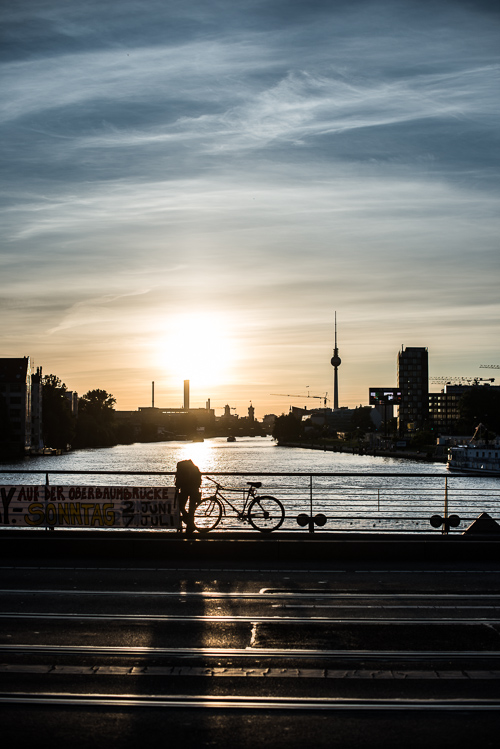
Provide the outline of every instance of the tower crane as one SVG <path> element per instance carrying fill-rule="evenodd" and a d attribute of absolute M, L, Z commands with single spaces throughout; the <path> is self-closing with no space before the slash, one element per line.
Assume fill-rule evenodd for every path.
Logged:
<path fill-rule="evenodd" d="M 482 364 L 478 366 L 481 368 L 496 369 L 500 369 L 500 365 L 490 364 Z"/>
<path fill-rule="evenodd" d="M 316 395 L 312 395 L 308 392 L 306 395 L 286 394 L 269 394 L 274 396 L 294 398 L 314 398 L 323 400 L 324 406 L 326 407 L 328 401 L 330 400 L 326 397 L 329 395 L 327 391 L 324 396 Z"/>
<path fill-rule="evenodd" d="M 430 382 L 438 383 L 451 384 L 453 383 L 458 384 L 479 384 L 479 382 L 494 382 L 496 378 L 489 378 L 467 377 L 429 377 Z"/>

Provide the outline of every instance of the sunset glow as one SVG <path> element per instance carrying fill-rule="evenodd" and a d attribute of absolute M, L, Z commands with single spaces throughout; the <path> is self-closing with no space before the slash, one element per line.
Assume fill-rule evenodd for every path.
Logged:
<path fill-rule="evenodd" d="M 257 417 L 289 410 L 289 402 L 271 393 L 333 393 L 334 313 L 338 323 L 340 407 L 367 404 L 369 386 L 396 386 L 397 354 L 402 346 L 428 347 L 430 376 L 481 377 L 484 363 L 500 364 L 499 242 L 500 162 L 498 139 L 500 64 L 500 16 L 494 3 L 363 0 L 330 3 L 300 0 L 190 2 L 138 0 L 75 3 L 64 0 L 17 0 L 2 7 L 2 93 L 0 115 L 3 190 L 0 205 L 0 262 L 2 281 L 0 352 L 3 357 L 27 357 L 80 394 L 99 387 L 114 395 L 118 410 L 133 410 L 151 402 L 151 380 L 157 383 L 158 403 L 179 406 L 183 379 L 191 379 L 192 403 L 202 407 L 207 398 L 244 416 L 251 400 Z"/>
<path fill-rule="evenodd" d="M 234 366 L 237 356 L 236 342 L 230 336 L 229 329 L 222 317 L 209 312 L 198 312 L 171 316 L 165 336 L 158 343 L 159 354 L 158 365 L 164 371 L 167 378 L 174 382 L 181 383 L 184 379 L 189 379 L 193 388 L 209 393 L 211 387 L 224 385 L 231 381 Z"/>

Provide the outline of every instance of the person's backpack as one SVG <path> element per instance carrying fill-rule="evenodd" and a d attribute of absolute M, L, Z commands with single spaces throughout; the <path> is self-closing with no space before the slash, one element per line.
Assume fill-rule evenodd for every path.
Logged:
<path fill-rule="evenodd" d="M 189 458 L 188 460 L 178 461 L 175 480 L 175 485 L 178 489 L 186 491 L 197 490 L 201 485 L 202 477 L 199 469 Z"/>

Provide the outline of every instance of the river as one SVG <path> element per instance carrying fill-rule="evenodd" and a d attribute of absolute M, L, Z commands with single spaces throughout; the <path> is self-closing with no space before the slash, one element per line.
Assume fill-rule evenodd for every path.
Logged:
<path fill-rule="evenodd" d="M 204 472 L 294 473 L 351 472 L 362 475 L 367 472 L 427 473 L 446 474 L 446 469 L 442 463 L 423 463 L 399 459 L 359 455 L 301 448 L 278 447 L 271 437 L 243 437 L 229 444 L 225 438 L 208 439 L 203 442 L 174 441 L 120 445 L 114 447 L 80 450 L 61 455 L 34 457 L 11 463 L 0 463 L 0 470 L 4 472 L 3 483 L 9 483 L 14 477 L 8 470 L 49 471 L 104 471 L 175 472 L 178 460 L 190 459 Z M 38 482 L 42 479 L 26 475 L 22 480 Z M 65 477 L 69 483 L 80 481 L 81 477 Z"/>

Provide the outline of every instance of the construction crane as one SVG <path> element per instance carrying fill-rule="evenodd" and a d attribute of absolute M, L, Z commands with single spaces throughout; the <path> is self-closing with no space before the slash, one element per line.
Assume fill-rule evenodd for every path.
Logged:
<path fill-rule="evenodd" d="M 452 382 L 450 381 L 459 382 L 467 382 L 471 381 L 475 379 L 474 377 L 460 376 L 441 376 L 437 377 L 431 377 L 428 379 L 432 382 Z"/>
<path fill-rule="evenodd" d="M 467 377 L 429 377 L 430 382 L 438 383 L 453 384 L 451 383 L 460 384 L 479 384 L 479 382 L 494 382 L 496 378 L 489 378 Z"/>
<path fill-rule="evenodd" d="M 490 364 L 482 364 L 478 366 L 481 368 L 496 369 L 500 369 L 500 365 Z"/>
<path fill-rule="evenodd" d="M 269 394 L 271 395 L 280 397 L 299 398 L 301 399 L 306 398 L 315 398 L 323 400 L 324 406 L 326 407 L 329 400 L 327 397 L 329 392 L 326 392 L 324 396 L 316 395 L 312 395 L 308 392 L 306 395 L 284 394 Z"/>

